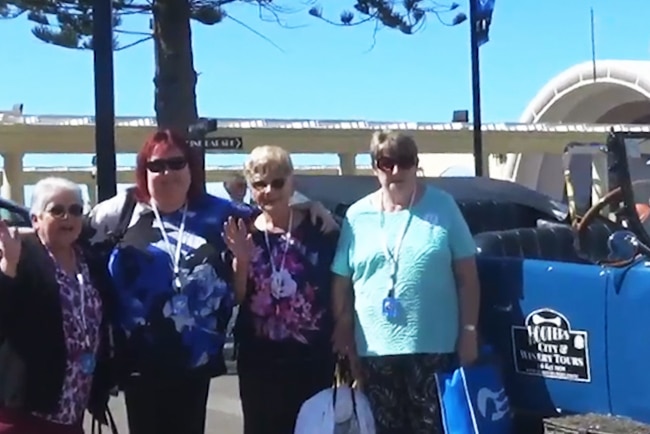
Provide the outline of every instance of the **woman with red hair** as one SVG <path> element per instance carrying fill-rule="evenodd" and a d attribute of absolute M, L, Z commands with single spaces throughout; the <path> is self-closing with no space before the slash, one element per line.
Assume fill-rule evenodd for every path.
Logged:
<path fill-rule="evenodd" d="M 249 207 L 207 194 L 200 182 L 201 163 L 195 158 L 184 138 L 168 130 L 161 130 L 152 135 L 137 156 L 135 189 L 96 205 L 88 219 L 94 232 L 90 239 L 98 248 L 108 242 L 110 246 L 108 267 L 117 293 L 116 346 L 121 363 L 122 385 L 125 395 L 130 434 L 204 434 L 207 401 L 210 379 L 226 372 L 222 350 L 226 330 L 233 308 L 232 269 L 224 260 L 226 248 L 222 235 L 223 224 L 231 216 L 249 218 L 254 211 Z M 324 226 L 336 225 L 321 204 L 312 207 L 314 213 L 325 222 Z"/>

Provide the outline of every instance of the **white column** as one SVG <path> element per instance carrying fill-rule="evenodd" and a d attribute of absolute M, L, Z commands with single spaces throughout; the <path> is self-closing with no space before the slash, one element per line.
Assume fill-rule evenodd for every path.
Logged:
<path fill-rule="evenodd" d="M 3 153 L 4 165 L 2 183 L 2 185 L 0 190 L 2 197 L 6 198 L 21 204 L 24 204 L 25 199 L 24 194 L 24 187 L 22 178 L 23 166 L 23 153 Z"/>

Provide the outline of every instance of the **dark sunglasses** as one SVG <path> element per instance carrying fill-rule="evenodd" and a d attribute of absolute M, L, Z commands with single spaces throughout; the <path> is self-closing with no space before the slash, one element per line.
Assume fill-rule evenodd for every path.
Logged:
<path fill-rule="evenodd" d="M 417 163 L 417 159 L 413 157 L 398 157 L 394 158 L 388 157 L 379 157 L 376 161 L 377 168 L 385 172 L 392 172 L 396 166 L 402 170 L 408 170 L 413 168 Z"/>
<path fill-rule="evenodd" d="M 259 190 L 263 190 L 267 188 L 267 186 L 271 186 L 271 188 L 275 190 L 279 190 L 283 188 L 286 183 L 286 179 L 282 178 L 278 178 L 280 179 L 275 179 L 269 182 L 263 181 L 257 181 L 252 183 L 251 185 L 254 189 Z"/>
<path fill-rule="evenodd" d="M 55 204 L 49 208 L 46 212 L 55 218 L 60 219 L 66 216 L 79 217 L 83 215 L 84 209 L 82 205 L 78 204 L 73 204 L 67 207 L 63 205 L 59 204 Z"/>
<path fill-rule="evenodd" d="M 184 169 L 188 163 L 186 159 L 182 157 L 173 157 L 175 158 L 163 159 L 157 159 L 146 162 L 146 167 L 148 171 L 155 173 L 160 173 L 168 170 L 171 171 L 176 171 Z"/>

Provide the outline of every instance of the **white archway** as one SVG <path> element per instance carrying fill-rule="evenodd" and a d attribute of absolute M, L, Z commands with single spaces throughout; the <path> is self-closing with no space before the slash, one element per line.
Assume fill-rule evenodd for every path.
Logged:
<path fill-rule="evenodd" d="M 650 61 L 640 61 L 604 60 L 596 62 L 595 73 L 592 62 L 587 62 L 576 65 L 559 74 L 547 83 L 530 102 L 520 117 L 520 123 L 566 123 L 570 124 L 591 123 L 649 123 L 650 113 Z M 512 180 L 560 199 L 563 193 L 563 181 L 560 155 L 540 154 L 510 154 L 506 162 L 505 173 Z"/>

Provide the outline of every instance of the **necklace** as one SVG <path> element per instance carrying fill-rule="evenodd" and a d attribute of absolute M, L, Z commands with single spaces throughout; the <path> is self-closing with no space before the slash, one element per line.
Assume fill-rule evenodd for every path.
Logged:
<path fill-rule="evenodd" d="M 273 257 L 273 252 L 270 241 L 268 231 L 268 220 L 265 217 L 265 223 L 267 224 L 267 228 L 264 232 L 265 241 L 269 256 L 270 264 L 272 269 L 271 280 L 271 286 L 272 294 L 277 298 L 281 297 L 287 282 L 287 274 L 285 268 L 285 263 L 288 249 L 291 239 L 291 232 L 293 224 L 293 211 L 290 209 L 289 216 L 289 220 L 285 238 L 286 236 L 283 252 L 280 261 L 279 267 L 277 267 Z"/>
<path fill-rule="evenodd" d="M 165 228 L 159 211 L 155 203 L 151 204 L 159 230 L 165 243 L 167 252 L 170 258 L 174 281 L 174 288 L 179 294 L 182 290 L 183 284 L 181 280 L 180 266 L 181 252 L 187 213 L 187 203 L 183 206 L 180 226 L 178 232 L 178 237 L 175 248 L 173 248 Z"/>
<path fill-rule="evenodd" d="M 73 249 L 73 255 L 75 267 L 75 281 L 79 294 L 79 305 L 74 309 L 78 315 L 73 315 L 78 323 L 82 337 L 81 346 L 81 353 L 76 360 L 82 372 L 86 375 L 90 375 L 94 372 L 96 365 L 95 350 L 91 348 L 90 331 L 87 320 L 86 313 L 89 291 L 90 288 L 85 279 L 83 266 L 75 251 Z M 48 252 L 53 260 L 62 271 L 67 274 L 61 264 L 48 249 Z"/>
<path fill-rule="evenodd" d="M 406 234 L 412 218 L 411 208 L 412 208 L 415 198 L 417 190 L 417 185 L 413 191 L 410 198 L 409 204 L 406 210 L 408 214 L 407 218 L 402 228 L 398 233 L 392 252 L 388 245 L 388 241 L 385 226 L 384 190 L 381 190 L 380 199 L 380 230 L 382 246 L 386 260 L 390 263 L 391 267 L 390 280 L 390 285 L 388 291 L 388 298 L 395 298 L 395 289 L 399 256 L 401 245 Z"/>

